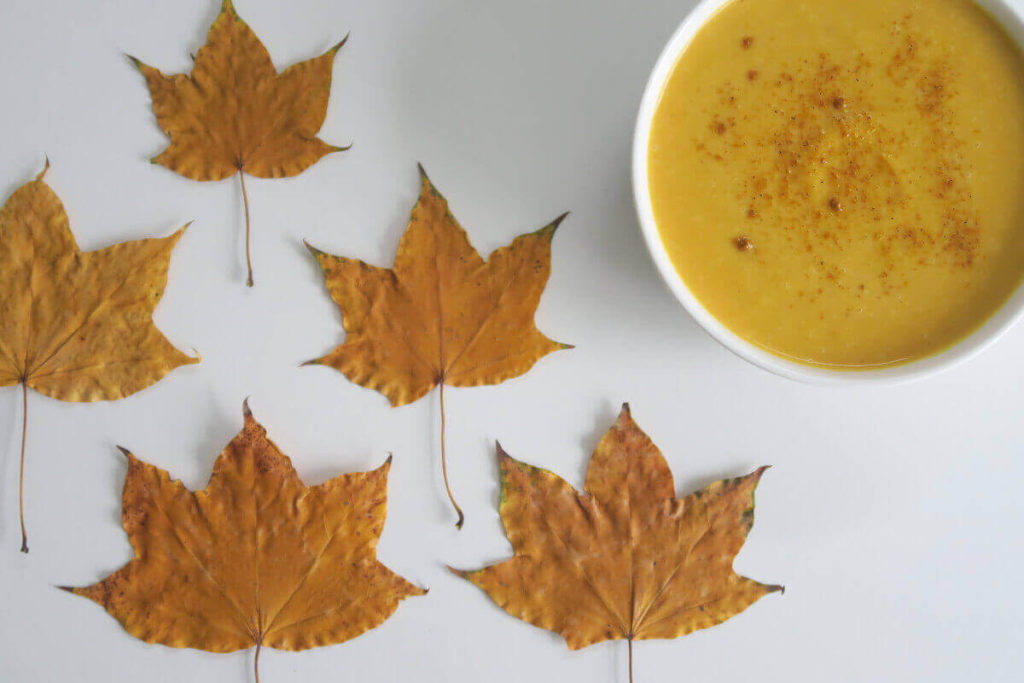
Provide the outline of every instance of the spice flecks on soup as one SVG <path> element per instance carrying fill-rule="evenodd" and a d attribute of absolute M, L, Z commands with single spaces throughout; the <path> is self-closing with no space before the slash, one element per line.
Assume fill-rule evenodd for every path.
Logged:
<path fill-rule="evenodd" d="M 998 24 L 970 0 L 734 0 L 707 22 L 678 60 L 662 94 L 651 130 L 648 165 L 652 203 L 661 238 L 684 282 L 711 313 L 741 337 L 778 354 L 807 363 L 841 367 L 872 367 L 916 359 L 941 351 L 978 328 L 1013 293 L 1024 275 L 1024 57 Z"/>

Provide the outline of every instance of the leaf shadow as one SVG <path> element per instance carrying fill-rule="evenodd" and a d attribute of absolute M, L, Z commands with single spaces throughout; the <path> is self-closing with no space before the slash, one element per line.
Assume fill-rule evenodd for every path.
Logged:
<path fill-rule="evenodd" d="M 149 121 L 151 129 L 159 141 L 148 154 L 137 159 L 151 166 L 155 166 L 166 172 L 174 173 L 168 169 L 152 161 L 157 156 L 170 145 L 170 141 L 168 137 L 160 127 L 153 110 L 151 97 L 144 77 L 127 56 L 121 55 L 124 68 L 130 71 L 135 87 L 140 88 L 143 94 L 135 95 L 140 120 L 144 117 Z"/>
<path fill-rule="evenodd" d="M 303 356 L 295 360 L 301 366 L 313 359 L 322 357 L 338 346 L 344 343 L 345 335 L 343 314 L 341 308 L 335 304 L 327 292 L 323 274 L 315 258 L 307 247 L 305 241 L 301 239 L 293 239 L 289 241 L 295 254 L 304 265 L 304 269 L 308 275 L 307 283 L 321 293 L 322 308 L 324 317 L 331 317 L 337 324 L 337 332 L 336 341 L 327 345 L 320 353 L 304 352 Z"/>
<path fill-rule="evenodd" d="M 339 334 L 336 342 L 319 355 L 302 358 L 299 362 L 304 362 L 314 357 L 320 357 L 345 342 L 344 314 L 340 307 L 336 305 L 327 293 L 322 271 L 305 244 L 331 255 L 359 258 L 371 266 L 382 268 L 393 268 L 398 246 L 408 225 L 409 215 L 414 204 L 416 191 L 414 189 L 411 202 L 406 202 L 407 197 L 395 197 L 392 203 L 385 229 L 377 231 L 380 235 L 379 246 L 380 259 L 362 258 L 347 252 L 342 240 L 318 237 L 314 238 L 306 237 L 292 241 L 293 247 L 302 260 L 308 263 L 309 282 L 326 295 L 323 300 L 332 310 L 331 314 L 337 322 Z"/>
<path fill-rule="evenodd" d="M 330 480 L 347 474 L 368 473 L 381 467 L 389 457 L 389 453 L 379 453 L 373 452 L 347 455 L 336 451 L 330 451 L 325 454 L 310 453 L 314 456 L 325 456 L 311 458 L 315 463 L 326 461 L 330 464 L 322 464 L 310 465 L 304 462 L 301 453 L 294 457 L 290 456 L 302 482 L 309 487 L 318 486 Z"/>
<path fill-rule="evenodd" d="M 614 424 L 623 404 L 615 404 L 612 399 L 605 398 L 593 418 L 593 428 L 584 436 L 580 438 L 580 449 L 583 456 L 578 467 L 578 477 L 579 485 L 576 489 L 581 492 L 585 492 L 584 485 L 591 458 L 602 438 Z"/>
<path fill-rule="evenodd" d="M 109 470 L 109 479 L 108 490 L 117 494 L 104 497 L 108 502 L 103 516 L 110 523 L 123 530 L 122 525 L 122 496 L 128 469 L 128 464 L 124 455 L 119 452 L 115 444 L 111 441 L 102 446 L 104 457 L 114 460 L 115 466 Z M 130 542 L 125 534 L 125 545 L 129 548 L 126 560 L 131 557 Z"/>
<path fill-rule="evenodd" d="M 3 491 L 14 491 L 17 480 L 18 465 L 20 454 L 20 428 L 19 419 L 21 411 L 20 396 L 20 387 L 14 385 L 1 390 L 5 398 L 0 405 L 0 411 L 3 415 L 0 419 L 0 430 L 9 436 L 3 443 L 4 451 L 2 471 L 5 475 L 2 479 L 4 483 Z M 0 506 L 0 529 L 6 529 L 8 525 L 8 519 L 12 520 L 11 544 L 13 545 L 16 534 L 17 518 L 16 513 L 7 514 L 8 510 L 15 510 L 11 505 Z M 9 471 L 12 476 L 6 476 Z"/>
<path fill-rule="evenodd" d="M 201 16 L 196 16 L 194 19 L 192 34 L 189 41 L 190 49 L 188 50 L 189 62 L 188 68 L 190 71 L 192 58 L 205 43 L 210 29 L 217 18 L 220 14 L 222 4 L 222 0 L 209 0 Z"/>
<path fill-rule="evenodd" d="M 308 275 L 307 283 L 323 288 L 324 285 L 322 271 L 319 267 L 314 256 L 306 245 L 306 240 L 299 238 L 289 240 L 289 241 L 295 253 L 306 266 L 306 271 Z M 316 247 L 316 245 L 310 243 L 310 245 Z"/>
<path fill-rule="evenodd" d="M 412 210 L 418 200 L 419 190 L 418 174 L 413 163 L 409 163 L 409 172 L 403 176 L 408 178 L 408 184 L 401 184 L 402 190 L 396 194 L 392 200 L 385 228 L 380 231 L 380 247 L 386 256 L 378 265 L 388 268 L 393 268 L 398 247 L 402 236 L 408 227 Z"/>
<path fill-rule="evenodd" d="M 24 184 L 33 180 L 46 166 L 47 160 L 52 161 L 48 154 L 41 154 L 37 160 L 30 161 L 26 160 L 23 165 L 25 169 L 23 173 L 20 172 L 14 176 L 14 179 L 3 187 L 3 198 L 4 203 Z"/>
<path fill-rule="evenodd" d="M 121 465 L 112 471 L 113 479 L 110 490 L 117 492 L 117 498 L 110 508 L 113 519 L 120 525 L 121 513 L 121 495 L 127 471 L 127 459 L 119 452 L 118 447 L 127 448 L 136 458 L 167 471 L 172 480 L 180 481 L 185 487 L 194 492 L 205 488 L 213 471 L 214 462 L 232 438 L 242 427 L 241 402 L 237 413 L 226 410 L 217 403 L 209 392 L 200 392 L 205 404 L 199 409 L 207 418 L 199 428 L 198 435 L 188 453 L 178 454 L 167 451 L 148 448 L 146 452 L 142 452 L 129 443 L 120 443 L 115 436 L 106 440 L 103 445 Z M 191 459 L 194 463 L 194 476 L 185 476 L 176 463 Z"/>
<path fill-rule="evenodd" d="M 329 254 L 359 259 L 374 267 L 389 269 L 393 268 L 398 247 L 409 223 L 411 212 L 416 203 L 418 195 L 418 183 L 410 182 L 407 188 L 397 193 L 391 200 L 383 226 L 356 226 L 360 229 L 370 230 L 379 235 L 377 254 L 372 256 L 354 254 L 346 247 L 343 230 L 336 230 L 329 234 L 312 237 L 307 236 L 303 240 L 314 247 Z M 409 163 L 409 180 L 416 179 L 414 164 Z"/>
<path fill-rule="evenodd" d="M 484 437 L 480 439 L 482 444 L 481 452 L 486 453 L 489 458 L 491 476 L 491 482 L 488 488 L 488 499 L 494 502 L 492 507 L 487 508 L 490 529 L 486 532 L 506 540 L 508 551 L 499 556 L 491 558 L 485 558 L 487 565 L 502 561 L 509 558 L 512 553 L 511 545 L 507 541 L 507 537 L 504 525 L 498 512 L 501 498 L 501 476 L 499 462 L 497 456 L 497 448 L 495 440 Z"/>
<path fill-rule="evenodd" d="M 753 465 L 746 467 L 726 467 L 715 470 L 713 474 L 706 473 L 689 475 L 685 473 L 685 467 L 673 467 L 673 461 L 659 446 L 659 451 L 665 459 L 673 476 L 676 497 L 682 498 L 721 480 L 735 478 L 747 475 L 755 471 L 760 465 Z M 613 426 L 621 407 L 606 399 L 598 412 L 593 430 L 579 442 L 586 455 L 580 466 L 579 481 L 585 482 L 590 460 L 604 434 Z M 657 447 L 657 439 L 649 434 L 652 439 Z M 578 490 L 583 491 L 582 484 Z"/>
<path fill-rule="evenodd" d="M 690 475 L 683 477 L 675 476 L 676 496 L 680 498 L 687 496 L 722 480 L 737 478 L 756 472 L 757 466 L 751 467 L 732 467 L 715 469 L 713 474 L 705 473 L 698 475 Z"/>
<path fill-rule="evenodd" d="M 613 423 L 619 409 L 612 401 L 606 400 L 595 418 L 595 426 L 588 434 L 580 439 L 581 453 L 580 464 L 575 477 L 567 479 L 568 483 L 581 493 L 585 493 L 584 488 L 586 472 L 591 456 L 600 440 Z M 493 503 L 490 516 L 491 534 L 498 534 L 507 541 L 504 525 L 498 512 L 501 495 L 501 474 L 496 449 L 496 441 L 485 437 L 481 441 L 481 451 L 490 454 L 491 483 L 488 488 L 488 493 Z M 510 544 L 507 551 L 491 557 L 484 556 L 483 561 L 486 566 L 506 560 L 513 554 Z M 518 455 L 510 450 L 509 455 L 535 467 L 547 468 L 546 463 L 538 461 L 528 455 Z M 559 477 L 564 474 L 555 472 Z M 443 504 L 448 502 L 442 499 Z"/>
<path fill-rule="evenodd" d="M 187 43 L 189 47 L 181 56 L 182 61 L 174 65 L 151 64 L 146 56 L 120 50 L 122 61 L 130 70 L 135 77 L 138 85 L 145 92 L 144 105 L 152 125 L 163 140 L 162 144 L 144 159 L 148 162 L 168 146 L 169 141 L 157 123 L 145 79 L 127 56 L 129 54 L 156 68 L 165 74 L 191 73 L 194 56 L 198 50 L 206 41 L 208 32 L 220 12 L 221 4 L 218 0 L 210 0 L 202 16 L 196 17 L 192 23 L 192 33 L 189 37 Z"/>

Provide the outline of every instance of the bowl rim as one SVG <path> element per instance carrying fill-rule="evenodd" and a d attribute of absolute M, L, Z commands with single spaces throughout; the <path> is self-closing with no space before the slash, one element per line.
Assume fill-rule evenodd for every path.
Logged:
<path fill-rule="evenodd" d="M 929 377 L 956 367 L 974 357 L 993 344 L 1024 316 L 1024 280 L 993 315 L 971 334 L 938 353 L 916 360 L 879 368 L 841 369 L 808 365 L 776 355 L 740 337 L 711 314 L 690 290 L 674 266 L 661 239 L 654 217 L 650 195 L 647 163 L 650 131 L 663 89 L 677 61 L 700 29 L 721 9 L 735 0 L 701 0 L 683 19 L 661 52 L 649 76 L 641 98 L 635 125 L 631 159 L 633 194 L 641 231 L 649 253 L 666 286 L 705 332 L 734 354 L 756 366 L 782 377 L 807 383 L 823 385 L 894 384 Z M 987 12 L 1007 33 L 1024 53 L 1024 9 L 1018 9 L 1006 0 L 970 0 Z"/>

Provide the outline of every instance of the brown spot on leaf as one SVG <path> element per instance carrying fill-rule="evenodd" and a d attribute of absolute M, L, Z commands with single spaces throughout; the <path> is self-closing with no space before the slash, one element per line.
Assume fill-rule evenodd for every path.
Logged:
<path fill-rule="evenodd" d="M 734 246 L 741 252 L 750 251 L 754 248 L 752 240 L 745 236 L 737 236 L 733 241 Z"/>

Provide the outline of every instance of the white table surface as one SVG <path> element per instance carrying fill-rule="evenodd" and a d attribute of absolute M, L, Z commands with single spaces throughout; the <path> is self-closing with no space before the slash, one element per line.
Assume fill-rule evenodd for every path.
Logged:
<path fill-rule="evenodd" d="M 242 209 L 237 180 L 198 184 L 145 161 L 164 147 L 143 80 L 121 54 L 127 51 L 168 72 L 186 71 L 218 9 L 216 0 L 6 2 L 0 3 L 0 188 L 5 197 L 52 159 L 47 180 L 64 201 L 80 246 L 91 249 L 129 238 L 162 235 L 195 218 L 174 254 L 166 294 L 155 315 L 159 326 L 181 349 L 198 349 L 204 360 L 123 401 L 91 404 L 62 403 L 31 393 L 26 494 L 32 553 L 19 554 L 16 485 L 21 392 L 0 391 L 0 681 L 249 682 L 252 652 L 220 655 L 148 645 L 129 637 L 99 606 L 53 588 L 92 583 L 131 557 L 118 515 L 124 462 L 113 446 L 120 443 L 196 488 L 204 486 L 215 456 L 240 427 L 243 397 L 308 483 L 377 465 L 395 453 L 380 560 L 431 593 L 404 602 L 386 624 L 348 643 L 301 653 L 266 652 L 261 662 L 263 681 L 625 681 L 626 644 L 606 642 L 573 654 L 557 636 L 509 617 L 475 587 L 447 573 L 442 565 L 477 567 L 510 554 L 497 514 L 496 437 L 516 457 L 552 469 L 580 487 L 589 454 L 625 399 L 664 452 L 681 491 L 772 463 L 759 489 L 757 523 L 735 567 L 752 578 L 788 586 L 727 623 L 677 640 L 638 643 L 637 683 L 757 681 L 1018 681 L 1024 662 L 1021 585 L 1024 462 L 1024 327 L 1018 327 L 980 357 L 940 377 L 893 388 L 815 388 L 776 378 L 732 356 L 702 332 L 663 287 L 640 240 L 627 177 L 633 118 L 648 70 L 693 0 L 403 0 L 238 0 L 237 9 L 263 39 L 279 67 L 318 54 L 351 30 L 338 62 L 323 139 L 354 149 L 324 159 L 294 180 L 249 181 L 257 287 L 243 287 Z M 329 369 L 296 367 L 341 343 L 340 317 L 301 241 L 388 266 L 417 192 L 416 162 L 421 160 L 482 253 L 572 210 L 554 244 L 553 273 L 537 315 L 539 329 L 578 348 L 550 355 L 523 377 L 492 388 L 452 389 L 448 397 L 451 480 L 469 519 L 456 533 L 439 474 L 437 393 L 400 410 Z"/>

